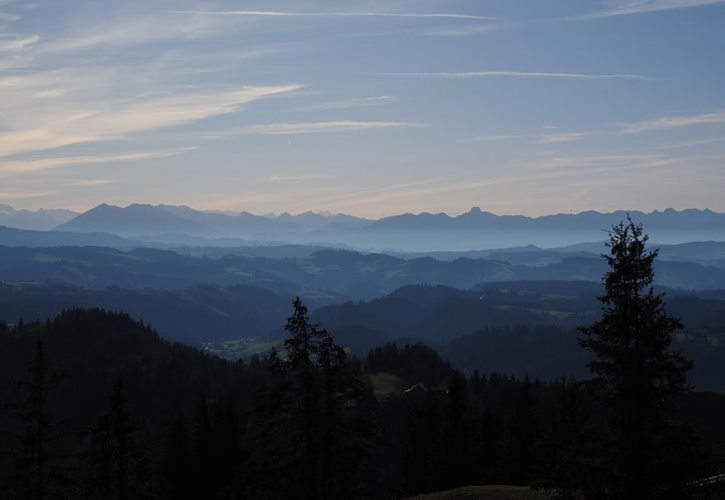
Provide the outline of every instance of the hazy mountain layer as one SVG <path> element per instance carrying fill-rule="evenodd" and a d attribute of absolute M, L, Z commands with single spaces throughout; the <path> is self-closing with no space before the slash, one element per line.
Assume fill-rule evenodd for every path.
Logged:
<path fill-rule="evenodd" d="M 265 239 L 287 237 L 287 239 L 299 239 L 299 235 L 310 234 L 320 231 L 338 232 L 357 229 L 370 223 L 370 221 L 346 215 L 331 215 L 315 214 L 310 212 L 294 216 L 286 213 L 276 216 L 261 216 L 243 212 L 238 215 L 199 211 L 183 206 L 133 204 L 124 208 L 102 204 L 57 227 L 57 230 L 66 231 L 95 232 L 102 231 L 123 236 L 147 236 L 166 237 L 171 240 L 179 235 L 207 238 L 242 238 Z"/>
<path fill-rule="evenodd" d="M 300 257 L 275 258 L 228 255 L 217 258 L 187 255 L 159 249 L 135 249 L 129 252 L 100 247 L 66 247 L 46 248 L 0 247 L 0 281 L 21 281 L 69 284 L 96 289 L 114 286 L 129 288 L 181 288 L 209 284 L 221 286 L 250 285 L 262 287 L 287 296 L 299 294 L 318 303 L 375 298 L 408 284 L 439 284 L 467 290 L 482 282 L 529 280 L 570 280 L 599 282 L 607 269 L 601 257 L 568 257 L 548 265 L 532 266 L 487 259 L 459 259 L 452 261 L 439 261 L 432 258 L 403 259 L 381 254 L 367 254 L 337 250 L 324 250 Z M 692 262 L 662 260 L 656 263 L 656 281 L 659 285 L 687 289 L 725 289 L 725 269 Z"/>
<path fill-rule="evenodd" d="M 499 216 L 476 208 L 457 216 L 427 213 L 398 215 L 374 221 L 349 216 L 306 213 L 294 216 L 286 213 L 276 216 L 260 216 L 243 212 L 237 215 L 214 212 L 201 212 L 188 207 L 134 204 L 124 208 L 102 204 L 57 227 L 61 231 L 92 232 L 101 231 L 127 237 L 151 237 L 160 242 L 183 241 L 182 235 L 188 238 L 236 238 L 297 243 L 319 243 L 350 246 L 365 249 L 415 251 L 456 251 L 506 247 L 533 244 L 547 248 L 605 239 L 607 229 L 627 217 L 627 212 L 599 213 L 594 211 L 533 217 L 510 215 Z M 633 219 L 644 224 L 653 241 L 661 243 L 678 243 L 709 240 L 725 240 L 725 215 L 706 210 L 676 210 L 668 209 L 649 213 L 629 212 Z"/>
<path fill-rule="evenodd" d="M 17 210 L 10 206 L 5 204 L 0 204 L 0 226 L 5 225 L 10 227 L 37 230 L 48 230 L 71 220 L 80 214 L 71 210 L 59 209 L 41 209 L 36 211 L 24 210 Z"/>
<path fill-rule="evenodd" d="M 577 345 L 578 327 L 592 323 L 599 316 L 599 304 L 594 297 L 601 293 L 601 283 L 551 281 L 547 282 L 509 282 L 482 286 L 477 292 L 438 286 L 407 286 L 372 301 L 334 305 L 313 309 L 311 318 L 329 328 L 338 343 L 351 349 L 354 354 L 362 357 L 371 349 L 390 341 L 399 343 L 425 341 L 435 346 L 456 366 L 469 372 L 478 369 L 485 373 L 496 372 L 552 379 L 563 376 L 586 376 L 586 355 Z M 153 325 L 163 337 L 201 347 L 210 342 L 219 347 L 224 340 L 259 338 L 262 343 L 279 338 L 290 309 L 290 299 L 256 287 L 197 287 L 179 290 L 133 290 L 117 288 L 92 290 L 71 287 L 0 284 L 0 320 L 15 324 L 19 319 L 44 321 L 71 307 L 99 307 L 126 312 Z M 676 337 L 676 345 L 697 361 L 693 380 L 701 387 L 721 388 L 725 370 L 724 359 L 725 291 L 690 294 L 667 290 L 667 311 L 683 320 L 686 329 Z"/>
<path fill-rule="evenodd" d="M 279 331 L 289 315 L 291 301 L 262 288 L 240 286 L 227 288 L 207 286 L 179 290 L 137 289 L 124 289 L 116 287 L 100 290 L 92 290 L 66 286 L 47 286 L 12 284 L 0 284 L 0 319 L 12 323 L 20 320 L 44 320 L 55 316 L 66 309 L 78 307 L 99 308 L 126 312 L 153 325 L 165 338 L 184 342 L 198 347 L 208 342 L 254 337 L 267 337 Z"/>

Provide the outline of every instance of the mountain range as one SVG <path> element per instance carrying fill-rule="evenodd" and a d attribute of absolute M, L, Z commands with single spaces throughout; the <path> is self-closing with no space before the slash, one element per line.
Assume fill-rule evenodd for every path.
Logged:
<path fill-rule="evenodd" d="M 496 215 L 476 207 L 461 215 L 453 216 L 442 213 L 401 214 L 374 220 L 345 215 L 307 212 L 301 214 L 259 215 L 243 212 L 237 214 L 196 210 L 185 206 L 134 204 L 124 207 L 102 204 L 81 214 L 63 210 L 17 211 L 6 205 L 0 205 L 0 225 L 21 229 L 37 229 L 68 233 L 104 233 L 149 244 L 221 247 L 268 244 L 312 244 L 380 251 L 423 252 L 455 252 L 532 245 L 543 247 L 558 247 L 606 240 L 606 230 L 629 215 L 635 222 L 642 223 L 654 242 L 662 245 L 698 241 L 725 240 L 725 215 L 708 210 L 689 209 L 680 211 L 670 209 L 646 213 L 638 211 L 602 213 L 593 211 L 532 217 L 517 215 Z"/>
<path fill-rule="evenodd" d="M 37 230 L 49 230 L 71 220 L 80 214 L 71 210 L 61 209 L 41 209 L 36 211 L 24 210 L 16 210 L 12 206 L 4 204 L 0 204 L 0 226 L 4 225 L 14 228 Z"/>
<path fill-rule="evenodd" d="M 371 221 L 346 215 L 328 215 L 309 212 L 294 216 L 287 213 L 264 216 L 243 212 L 237 215 L 215 212 L 200 211 L 184 206 L 133 204 L 123 208 L 106 204 L 102 204 L 55 228 L 61 231 L 92 232 L 102 231 L 121 236 L 132 237 L 165 236 L 171 239 L 176 235 L 206 238 L 243 238 L 270 239 L 283 236 L 290 238 L 299 233 L 307 233 L 319 231 L 336 231 L 356 229 L 368 225 Z"/>

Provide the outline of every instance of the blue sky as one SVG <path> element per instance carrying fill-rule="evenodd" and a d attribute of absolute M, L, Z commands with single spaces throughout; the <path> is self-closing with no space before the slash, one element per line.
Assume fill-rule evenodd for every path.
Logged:
<path fill-rule="evenodd" d="M 186 204 L 201 209 L 244 210 L 259 213 L 330 211 L 374 217 L 403 212 L 463 212 L 474 206 L 498 213 L 544 214 L 587 210 L 693 208 L 725 209 L 725 0 L 427 0 L 163 1 L 0 0 L 0 201 L 20 208 L 63 207 L 84 210 L 102 202 L 124 205 L 135 202 Z"/>

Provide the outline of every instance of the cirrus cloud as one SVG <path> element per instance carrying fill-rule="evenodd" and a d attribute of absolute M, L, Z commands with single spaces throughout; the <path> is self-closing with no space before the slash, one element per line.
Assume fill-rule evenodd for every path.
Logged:
<path fill-rule="evenodd" d="M 395 128 L 403 128 L 420 127 L 425 126 L 421 123 L 409 122 L 387 121 L 349 121 L 335 121 L 292 123 L 281 123 L 253 125 L 230 130 L 223 133 L 223 135 L 251 134 L 272 135 L 287 135 L 340 132 L 359 131 Z"/>

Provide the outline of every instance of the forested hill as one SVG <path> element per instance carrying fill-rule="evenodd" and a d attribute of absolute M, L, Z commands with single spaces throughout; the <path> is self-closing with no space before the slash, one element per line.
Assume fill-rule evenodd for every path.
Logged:
<path fill-rule="evenodd" d="M 371 349 L 391 341 L 423 341 L 435 346 L 459 368 L 471 373 L 474 369 L 491 370 L 522 376 L 526 373 L 548 380 L 563 376 L 585 376 L 585 361 L 577 343 L 578 327 L 592 323 L 601 311 L 595 297 L 602 293 L 601 284 L 592 282 L 532 281 L 481 284 L 474 290 L 462 290 L 443 286 L 409 285 L 377 299 L 312 308 L 313 319 L 329 327 L 338 342 L 357 356 L 363 356 Z M 74 287 L 25 284 L 1 284 L 0 289 L 0 320 L 16 323 L 19 319 L 44 321 L 69 308 L 80 306 L 125 311 L 154 325 L 163 337 L 199 347 L 207 346 L 232 359 L 249 356 L 261 348 L 268 349 L 284 335 L 281 328 L 288 314 L 291 297 L 253 286 L 201 286 L 178 290 L 113 288 L 93 290 Z M 716 291 L 692 293 L 663 289 L 667 294 L 667 311 L 682 319 L 686 329 L 674 341 L 696 361 L 693 382 L 699 387 L 723 389 L 725 360 L 723 330 L 725 323 L 725 293 Z"/>
<path fill-rule="evenodd" d="M 600 257 L 572 257 L 545 265 L 535 266 L 516 264 L 498 260 L 460 258 L 453 261 L 441 261 L 430 258 L 403 259 L 387 255 L 335 250 L 322 250 L 306 256 L 275 258 L 228 255 L 217 257 L 193 256 L 157 249 L 137 249 L 127 252 L 105 247 L 66 247 L 46 248 L 0 247 L 0 281 L 62 283 L 97 289 L 112 286 L 127 288 L 180 288 L 210 284 L 223 286 L 242 285 L 260 286 L 289 296 L 307 291 L 311 300 L 315 300 L 313 292 L 330 298 L 329 302 L 350 299 L 358 300 L 378 297 L 409 284 L 431 283 L 466 289 L 483 282 L 530 280 L 572 280 L 599 281 L 607 268 Z M 657 284 L 688 289 L 725 289 L 725 268 L 693 262 L 660 260 L 656 265 Z"/>
<path fill-rule="evenodd" d="M 131 498 L 150 494 L 159 499 L 238 498 L 359 498 L 392 499 L 472 484 L 567 485 L 569 466 L 579 453 L 570 441 L 573 432 L 599 415 L 595 400 L 578 386 L 476 372 L 464 377 L 428 346 L 388 344 L 375 349 L 360 361 L 346 360 L 335 366 L 335 381 L 327 380 L 324 365 L 314 364 L 310 388 L 315 396 L 311 407 L 303 406 L 300 377 L 279 379 L 291 365 L 255 359 L 249 364 L 227 362 L 192 348 L 163 341 L 151 328 L 124 315 L 95 310 L 71 310 L 46 323 L 22 323 L 11 329 L 0 322 L 0 402 L 7 411 L 0 413 L 0 489 L 5 499 L 27 499 L 36 489 L 38 477 L 43 478 L 44 499 L 59 494 L 74 498 L 114 498 L 120 490 Z M 725 435 L 718 424 L 725 416 L 725 403 L 720 395 L 694 393 L 682 401 L 680 417 L 697 430 L 700 440 L 716 452 L 725 442 Z M 297 473 L 300 462 L 311 453 L 303 445 L 306 436 L 330 446 L 313 449 L 314 455 L 333 464 L 334 480 L 312 480 Z M 695 463 L 682 475 L 709 475 L 720 457 L 714 453 L 711 465 Z M 324 388 L 333 383 L 338 388 L 333 405 L 325 405 Z M 53 473 L 39 476 L 32 450 L 41 449 L 43 469 Z M 305 426 L 304 407 L 317 419 L 326 425 Z M 317 496 L 306 490 L 332 486 L 335 492 Z M 32 429 L 41 418 L 45 430 L 38 435 Z"/>
<path fill-rule="evenodd" d="M 435 347 L 456 367 L 470 373 L 475 370 L 494 371 L 522 376 L 526 374 L 546 380 L 562 377 L 582 378 L 587 376 L 586 366 L 588 359 L 578 344 L 579 328 L 593 323 L 602 312 L 596 297 L 603 292 L 599 283 L 550 281 L 546 282 L 512 282 L 480 285 L 476 291 L 466 291 L 437 286 L 407 286 L 384 297 L 365 302 L 330 305 L 313 311 L 313 319 L 327 325 L 344 344 L 352 347 L 354 353 L 363 353 L 386 340 L 422 339 Z M 666 310 L 682 320 L 685 329 L 674 338 L 674 346 L 696 362 L 691 381 L 700 389 L 725 390 L 725 338 L 723 334 L 725 322 L 725 292 L 712 291 L 695 294 L 666 290 Z"/>
<path fill-rule="evenodd" d="M 201 393 L 213 398 L 223 398 L 230 390 L 236 390 L 246 398 L 250 397 L 252 389 L 259 381 L 248 367 L 205 355 L 199 349 L 162 339 L 152 327 L 138 322 L 125 314 L 111 313 L 98 309 L 72 309 L 46 322 L 22 322 L 10 331 L 4 323 L 0 323 L 0 401 L 9 401 L 16 397 L 19 387 L 12 381 L 25 380 L 37 341 L 41 341 L 51 367 L 64 378 L 58 383 L 57 392 L 51 400 L 52 410 L 59 417 L 72 419 L 81 425 L 92 426 L 96 417 L 105 411 L 113 386 L 117 379 L 123 379 L 132 404 L 144 409 L 145 422 L 158 430 L 166 419 L 176 411 L 186 413 L 191 411 Z"/>
<path fill-rule="evenodd" d="M 219 342 L 232 339 L 277 337 L 282 324 L 287 316 L 291 297 L 278 295 L 265 288 L 241 285 L 232 287 L 204 286 L 173 290 L 161 289 L 126 289 L 117 287 L 95 290 L 62 285 L 0 284 L 0 319 L 15 324 L 19 319 L 44 321 L 70 308 L 81 307 L 123 311 L 152 324 L 164 338 L 199 347 L 209 342 Z"/>
<path fill-rule="evenodd" d="M 368 301 L 325 306 L 313 311 L 315 319 L 337 330 L 355 326 L 373 329 L 389 340 L 397 338 L 413 337 L 437 343 L 444 343 L 465 333 L 470 333 L 483 327 L 501 327 L 525 325 L 554 325 L 573 329 L 589 323 L 599 315 L 601 310 L 596 298 L 602 291 L 601 284 L 588 282 L 532 281 L 492 283 L 478 286 L 476 290 L 460 290 L 442 286 L 410 285 L 397 290 L 386 296 Z M 667 310 L 681 318 L 689 329 L 698 330 L 725 325 L 725 293 L 717 291 L 694 293 L 666 290 Z"/>

